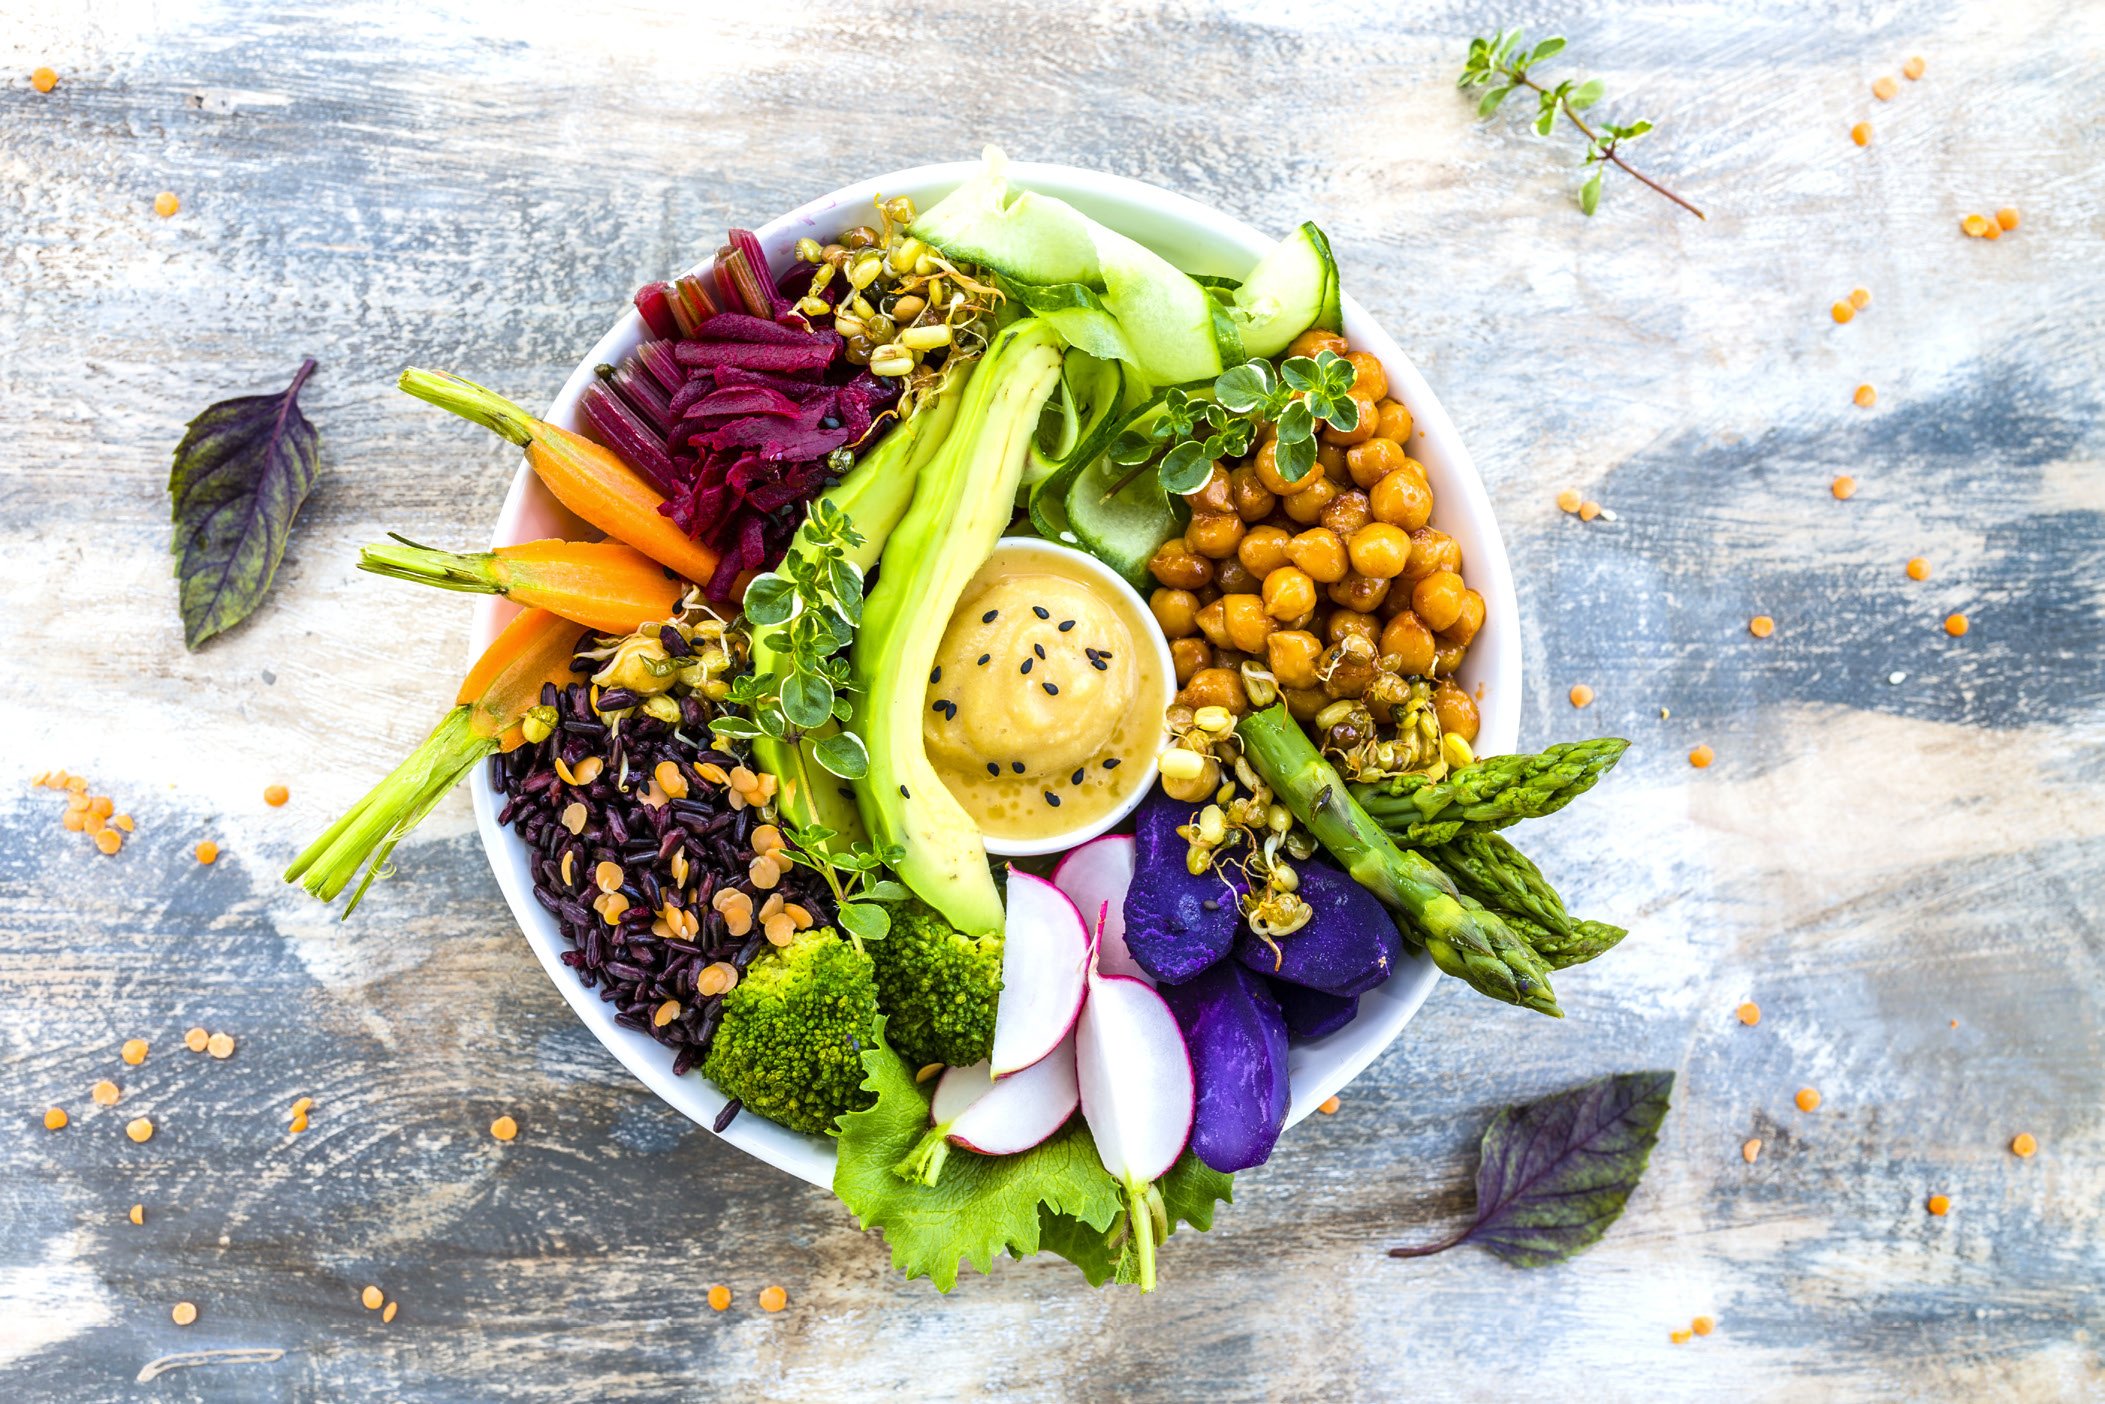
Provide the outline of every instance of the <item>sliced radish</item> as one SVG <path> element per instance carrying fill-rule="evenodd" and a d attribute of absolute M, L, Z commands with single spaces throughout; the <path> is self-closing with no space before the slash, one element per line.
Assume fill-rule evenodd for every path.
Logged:
<path fill-rule="evenodd" d="M 1075 1043 L 1081 1106 L 1106 1169 L 1123 1182 L 1145 1185 L 1168 1171 L 1187 1143 L 1195 1111 L 1195 1082 L 1183 1035 L 1169 1008 L 1155 991 L 1136 979 L 1103 975 L 1090 981 L 1090 995 L 1077 1026 Z"/>
<path fill-rule="evenodd" d="M 939 1081 L 930 1110 L 933 1123 L 947 1128 L 949 1142 L 984 1155 L 1011 1155 L 1033 1148 L 1059 1131 L 1078 1105 L 1078 1087 L 1072 1034 L 1050 1054 L 1012 1077 L 993 1081 L 987 1062 L 946 1070 Z"/>
<path fill-rule="evenodd" d="M 1100 910 L 1105 902 L 1110 906 L 1099 940 L 1097 968 L 1103 974 L 1130 977 L 1154 987 L 1155 981 L 1129 954 L 1125 940 L 1124 900 L 1135 871 L 1135 839 L 1128 834 L 1100 837 L 1069 852 L 1054 871 L 1053 882 L 1084 914 Z"/>
<path fill-rule="evenodd" d="M 1070 1034 L 1046 1057 L 1008 1079 L 993 1080 L 987 1062 L 947 1069 L 937 1084 L 930 1107 L 931 1126 L 909 1154 L 892 1168 L 902 1178 L 929 1186 L 936 1186 L 953 1145 L 988 1156 L 1013 1155 L 1030 1149 L 1057 1133 L 1075 1111 L 1079 1101 L 1073 1038 Z"/>
<path fill-rule="evenodd" d="M 1052 883 L 1012 869 L 1009 881 L 1002 970 L 1003 988 L 998 1002 L 991 1060 L 992 1077 L 999 1080 L 1028 1068 L 1053 1052 L 1074 1026 L 1086 996 L 1091 945 L 1089 930 L 1074 903 Z"/>

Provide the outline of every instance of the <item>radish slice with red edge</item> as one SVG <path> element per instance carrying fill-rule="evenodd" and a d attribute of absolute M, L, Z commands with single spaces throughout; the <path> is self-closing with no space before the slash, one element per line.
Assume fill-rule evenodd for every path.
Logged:
<path fill-rule="evenodd" d="M 1143 1291 L 1153 1290 L 1154 1248 L 1162 1223 L 1161 1198 L 1153 1183 L 1170 1169 L 1188 1142 L 1196 1107 L 1195 1078 L 1182 1032 L 1163 998 L 1143 982 L 1126 976 L 1091 976 L 1088 998 L 1076 1027 L 1075 1043 L 1081 1108 L 1105 1167 L 1120 1183 L 1127 1201 L 1131 1241 L 1137 1251 L 1137 1278 Z"/>
<path fill-rule="evenodd" d="M 1011 1078 L 993 1080 L 988 1062 L 946 1069 L 937 1083 L 930 1107 L 931 1128 L 893 1171 L 902 1178 L 930 1186 L 937 1184 L 952 1145 L 986 1156 L 1016 1155 L 1042 1143 L 1063 1128 L 1078 1106 L 1079 1096 L 1072 1034 L 1050 1054 Z"/>
<path fill-rule="evenodd" d="M 1130 977 L 1154 987 L 1155 980 L 1129 955 L 1125 940 L 1125 897 L 1135 871 L 1135 839 L 1128 834 L 1100 837 L 1069 852 L 1055 869 L 1052 881 L 1084 914 L 1109 905 L 1099 936 L 1096 969 L 1103 974 Z"/>
<path fill-rule="evenodd" d="M 1091 946 L 1090 934 L 1076 905 L 1051 882 L 1011 869 L 1008 888 L 1002 969 L 1003 988 L 998 1002 L 990 1065 L 993 1078 L 1001 1079 L 1025 1070 L 1050 1054 L 1073 1029 L 1086 998 Z"/>

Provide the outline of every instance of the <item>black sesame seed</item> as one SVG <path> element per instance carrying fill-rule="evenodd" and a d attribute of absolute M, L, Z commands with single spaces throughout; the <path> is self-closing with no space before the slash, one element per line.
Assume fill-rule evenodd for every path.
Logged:
<path fill-rule="evenodd" d="M 991 776 L 999 777 L 1000 771 L 1000 767 L 998 763 L 994 762 L 987 762 L 987 769 Z"/>
<path fill-rule="evenodd" d="M 982 614 L 982 623 L 992 623 L 998 616 L 998 609 L 991 609 Z"/>
<path fill-rule="evenodd" d="M 1058 687 L 1054 684 L 1050 682 L 1045 682 L 1040 684 L 1047 694 L 1057 696 L 1059 691 Z"/>
<path fill-rule="evenodd" d="M 1078 785 L 1084 782 L 1086 775 L 1086 767 L 1078 767 L 1072 774 L 1070 778 L 1072 784 Z"/>
<path fill-rule="evenodd" d="M 1046 620 L 1050 618 L 1049 611 L 1042 606 L 1033 606 L 1033 613 L 1041 620 Z"/>
<path fill-rule="evenodd" d="M 1059 796 L 1050 790 L 1043 792 L 1046 802 L 1053 807 L 1058 807 L 1061 802 Z"/>
<path fill-rule="evenodd" d="M 991 653 L 983 653 L 977 660 L 977 666 L 984 666 L 991 660 Z"/>
<path fill-rule="evenodd" d="M 1062 620 L 1057 629 L 1062 633 L 1070 631 L 1074 628 L 1076 621 L 1072 619 Z"/>
<path fill-rule="evenodd" d="M 1046 654 L 1042 644 L 1034 644 L 1033 649 L 1037 658 L 1042 660 L 1046 658 Z"/>
<path fill-rule="evenodd" d="M 1098 654 L 1099 658 L 1105 659 L 1109 659 L 1114 656 L 1110 650 L 1099 650 Z"/>
<path fill-rule="evenodd" d="M 1099 671 L 1108 671 L 1108 664 L 1103 658 L 1099 657 L 1094 659 L 1090 660 L 1093 667 Z"/>
<path fill-rule="evenodd" d="M 903 783 L 898 786 L 900 794 L 904 798 L 910 798 L 908 787 Z"/>
<path fill-rule="evenodd" d="M 1098 650 L 1093 647 L 1085 647 L 1085 656 L 1093 662 L 1098 656 Z"/>
<path fill-rule="evenodd" d="M 1023 661 L 1020 669 L 1020 673 L 1028 675 L 1032 668 L 1033 660 L 1028 658 Z"/>
<path fill-rule="evenodd" d="M 931 710 L 936 713 L 941 714 L 945 712 L 947 704 L 945 700 L 939 699 L 932 704 Z"/>
<path fill-rule="evenodd" d="M 1012 761 L 1011 766 L 1014 773 L 1023 774 L 1026 768 L 1024 763 L 1020 761 Z"/>
<path fill-rule="evenodd" d="M 932 670 L 929 680 L 932 685 L 940 681 L 942 670 L 940 664 Z"/>
<path fill-rule="evenodd" d="M 1115 769 L 1121 764 L 1121 758 L 1117 757 L 1111 757 L 1105 759 L 1102 763 L 1105 769 Z"/>

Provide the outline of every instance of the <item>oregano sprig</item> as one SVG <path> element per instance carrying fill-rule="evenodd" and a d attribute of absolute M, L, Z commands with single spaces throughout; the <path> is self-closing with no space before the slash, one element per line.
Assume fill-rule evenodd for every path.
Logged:
<path fill-rule="evenodd" d="M 1560 112 L 1588 139 L 1583 165 L 1591 171 L 1578 196 L 1582 212 L 1591 217 L 1598 205 L 1603 171 L 1611 164 L 1698 218 L 1706 219 L 1700 208 L 1634 168 L 1620 155 L 1620 147 L 1654 130 L 1651 121 L 1641 119 L 1623 126 L 1611 123 L 1590 124 L 1578 114 L 1598 103 L 1606 88 L 1599 80 L 1565 81 L 1547 87 L 1529 74 L 1536 64 L 1562 51 L 1567 43 L 1562 37 L 1545 38 L 1530 51 L 1523 48 L 1523 31 L 1516 29 L 1472 39 L 1464 68 L 1456 84 L 1459 88 L 1491 87 L 1478 103 L 1478 117 L 1489 117 L 1515 89 L 1524 88 L 1536 93 L 1538 108 L 1532 124 L 1538 135 L 1549 136 Z"/>
<path fill-rule="evenodd" d="M 1205 485 L 1216 460 L 1247 455 L 1262 423 L 1275 425 L 1275 462 L 1281 477 L 1297 483 L 1314 467 L 1317 429 L 1326 425 L 1346 432 L 1358 426 L 1359 410 L 1350 393 L 1357 373 L 1349 361 L 1326 349 L 1314 357 L 1288 357 L 1275 370 L 1269 362 L 1255 359 L 1225 371 L 1214 383 L 1212 400 L 1198 399 L 1175 387 L 1165 393 L 1160 413 L 1143 426 L 1121 432 L 1107 452 L 1113 463 L 1141 465 L 1160 455 L 1158 474 L 1164 490 L 1181 496 Z"/>
<path fill-rule="evenodd" d="M 742 607 L 749 625 L 770 631 L 769 640 L 779 657 L 778 665 L 744 674 L 733 680 L 727 701 L 744 715 L 725 715 L 710 723 L 719 738 L 749 738 L 761 734 L 790 742 L 830 721 L 846 722 L 851 714 L 849 664 L 844 652 L 862 618 L 864 574 L 846 554 L 864 540 L 838 505 L 821 496 L 813 503 L 805 531 L 777 569 L 755 576 L 747 588 Z M 845 779 L 858 779 L 867 772 L 867 749 L 855 733 L 843 730 L 822 738 L 812 749 L 816 760 L 830 772 Z"/>

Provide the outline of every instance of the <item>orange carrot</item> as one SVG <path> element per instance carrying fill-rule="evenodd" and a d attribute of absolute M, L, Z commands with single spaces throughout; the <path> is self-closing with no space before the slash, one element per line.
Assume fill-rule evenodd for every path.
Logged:
<path fill-rule="evenodd" d="M 396 535 L 393 542 L 364 547 L 359 564 L 362 570 L 454 590 L 505 595 L 523 606 L 540 608 L 606 633 L 625 634 L 673 613 L 682 591 L 663 567 L 633 548 L 618 542 L 533 541 L 473 554 L 461 554 L 425 547 Z"/>
<path fill-rule="evenodd" d="M 477 660 L 458 692 L 456 704 L 411 755 L 294 860 L 283 877 L 326 901 L 335 899 L 364 866 L 365 876 L 343 912 L 347 919 L 386 864 L 393 847 L 478 763 L 496 751 L 512 749 L 523 742 L 522 722 L 539 701 L 544 682 L 566 682 L 579 626 L 545 610 L 527 609 L 511 622 Z"/>
<path fill-rule="evenodd" d="M 613 452 L 587 438 L 539 420 L 486 388 L 447 373 L 411 368 L 401 374 L 398 384 L 407 392 L 486 427 L 525 449 L 528 465 L 561 503 L 582 519 L 694 582 L 706 582 L 717 568 L 718 554 L 694 541 L 658 509 L 664 499 Z"/>

